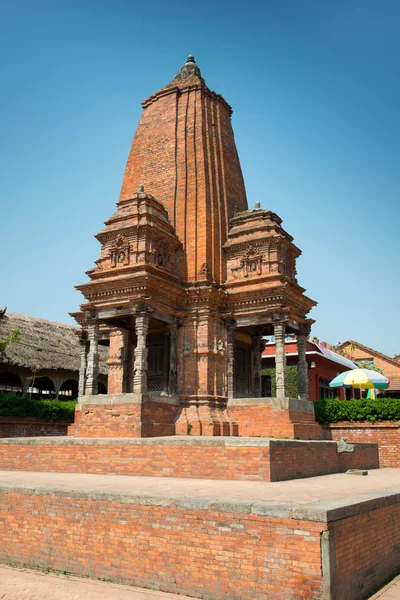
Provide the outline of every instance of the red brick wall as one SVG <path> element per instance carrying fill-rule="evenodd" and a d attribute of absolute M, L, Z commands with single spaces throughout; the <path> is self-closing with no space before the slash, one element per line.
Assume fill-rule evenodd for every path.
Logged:
<path fill-rule="evenodd" d="M 67 422 L 51 421 L 37 419 L 29 417 L 0 417 L 0 438 L 30 437 L 45 436 L 66 436 L 68 427 L 71 423 Z"/>
<path fill-rule="evenodd" d="M 296 411 L 274 411 L 269 403 L 262 405 L 237 405 L 229 406 L 228 411 L 229 417 L 237 423 L 238 436 L 245 436 L 284 437 L 290 438 L 311 439 L 322 439 L 322 431 L 320 425 L 316 423 L 313 414 Z"/>
<path fill-rule="evenodd" d="M 389 506 L 382 506 L 377 510 L 373 510 L 348 518 L 338 521 L 331 527 L 334 532 L 337 577 L 334 598 L 358 599 L 366 598 L 391 577 L 398 573 L 400 565 L 400 543 L 399 539 L 400 525 L 400 503 Z"/>
<path fill-rule="evenodd" d="M 303 598 L 321 599 L 320 532 L 324 524 L 230 512 L 180 508 L 172 503 L 168 506 L 152 506 L 129 503 L 103 501 L 86 497 L 41 496 L 29 489 L 26 493 L 8 492 L 0 494 L 0 510 L 3 518 L 0 522 L 0 560 L 33 567 L 48 568 L 94 577 L 213 600 L 285 600 Z"/>
<path fill-rule="evenodd" d="M 337 440 L 344 436 L 348 441 L 366 443 L 378 443 L 380 467 L 400 467 L 400 423 L 388 421 L 386 422 L 368 423 L 344 422 L 323 426 L 323 431 L 324 439 Z"/>
<path fill-rule="evenodd" d="M 278 440 L 271 443 L 270 450 L 270 481 L 280 481 L 333 473 L 345 472 L 349 469 L 373 469 L 379 467 L 378 451 L 376 446 L 356 446 L 353 452 L 347 452 L 338 453 L 336 445 L 331 444 L 325 448 L 318 442 L 310 442 L 306 443 L 293 441 L 290 443 L 280 442 Z"/>
<path fill-rule="evenodd" d="M 146 437 L 175 435 L 174 419 L 177 413 L 178 407 L 170 404 L 147 401 L 142 404 L 138 403 L 126 404 L 89 405 L 77 406 L 74 424 L 69 430 L 69 435 L 80 437 Z"/>
<path fill-rule="evenodd" d="M 194 443 L 189 445 L 143 444 L 129 444 L 122 441 L 118 444 L 105 441 L 101 443 L 50 443 L 42 442 L 34 447 L 30 444 L 0 444 L 0 469 L 9 470 L 46 471 L 151 476 L 159 476 L 243 480 L 276 481 L 345 471 L 349 468 L 378 468 L 378 455 L 376 446 L 357 447 L 353 453 L 338 453 L 336 445 L 322 442 L 308 443 L 285 440 L 271 440 L 269 445 L 257 446 L 222 446 L 202 445 Z"/>

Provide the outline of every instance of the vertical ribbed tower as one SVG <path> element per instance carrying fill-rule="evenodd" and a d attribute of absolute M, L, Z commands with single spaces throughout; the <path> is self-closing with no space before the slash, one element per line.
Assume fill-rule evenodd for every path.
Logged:
<path fill-rule="evenodd" d="M 305 295 L 296 278 L 296 260 L 300 253 L 292 238 L 282 227 L 280 218 L 257 203 L 252 211 L 248 209 L 245 188 L 231 123 L 232 109 L 223 98 L 207 87 L 192 55 L 173 81 L 145 100 L 126 166 L 117 209 L 96 237 L 101 245 L 100 257 L 88 273 L 90 281 L 78 287 L 87 299 L 75 316 L 82 327 L 80 402 L 74 431 L 76 435 L 151 435 L 192 433 L 205 435 L 230 434 L 238 431 L 237 417 L 250 428 L 260 406 L 262 336 L 274 334 L 281 342 L 277 359 L 276 392 L 280 402 L 287 394 L 283 349 L 286 332 L 299 334 L 303 341 L 310 323 L 305 315 L 315 303 Z M 109 345 L 108 372 L 108 394 L 100 399 L 98 392 L 98 347 L 101 343 Z M 306 361 L 304 356 L 299 382 L 306 382 Z M 103 405 L 119 408 L 112 415 Z M 307 397 L 305 383 L 300 395 Z"/>
<path fill-rule="evenodd" d="M 136 192 L 140 184 L 144 185 L 145 191 L 159 199 L 168 211 L 170 221 L 183 245 L 186 281 L 193 282 L 207 278 L 218 284 L 224 282 L 225 276 L 222 248 L 227 239 L 229 220 L 234 214 L 247 209 L 246 193 L 231 122 L 232 109 L 221 96 L 213 92 L 207 87 L 193 56 L 189 56 L 188 60 L 174 80 L 143 102 L 143 112 L 136 131 L 127 163 L 120 196 L 123 201 Z"/>

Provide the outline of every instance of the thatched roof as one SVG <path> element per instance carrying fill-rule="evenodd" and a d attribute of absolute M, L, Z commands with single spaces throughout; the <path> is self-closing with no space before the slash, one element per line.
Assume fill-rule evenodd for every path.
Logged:
<path fill-rule="evenodd" d="M 79 371 L 80 362 L 79 341 L 78 337 L 75 333 L 75 327 L 38 318 L 12 313 L 6 313 L 0 319 L 0 340 L 6 340 L 15 329 L 20 330 L 20 341 L 10 344 L 0 356 L 0 363 L 10 364 L 31 369 L 38 367 L 42 369 L 72 371 Z M 107 370 L 104 363 L 108 356 L 108 348 L 99 345 L 100 359 L 100 374 L 106 374 Z"/>

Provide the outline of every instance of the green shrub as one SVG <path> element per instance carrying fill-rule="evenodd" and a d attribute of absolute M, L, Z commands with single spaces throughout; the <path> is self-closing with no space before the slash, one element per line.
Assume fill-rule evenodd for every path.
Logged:
<path fill-rule="evenodd" d="M 19 395 L 15 393 L 7 393 L 5 394 L 0 394 L 0 416 L 34 417 L 53 420 L 73 421 L 76 401 L 62 401 L 50 399 L 31 399 L 26 395 Z"/>
<path fill-rule="evenodd" d="M 288 365 L 286 368 L 287 377 L 288 395 L 291 398 L 298 398 L 298 386 L 297 369 L 297 365 Z M 262 367 L 261 371 L 261 375 L 269 375 L 271 378 L 271 392 L 272 398 L 276 396 L 276 367 Z"/>
<path fill-rule="evenodd" d="M 375 400 L 371 399 L 350 400 L 328 399 L 320 400 L 314 403 L 315 413 L 316 420 L 320 423 L 336 423 L 342 421 L 368 421 L 372 422 L 386 420 L 400 420 L 400 399 L 394 398 L 379 398 Z"/>

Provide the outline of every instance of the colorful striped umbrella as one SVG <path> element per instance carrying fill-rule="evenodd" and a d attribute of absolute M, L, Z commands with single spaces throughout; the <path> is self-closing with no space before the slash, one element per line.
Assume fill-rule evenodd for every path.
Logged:
<path fill-rule="evenodd" d="M 352 370 L 343 372 L 333 379 L 330 383 L 330 387 L 343 387 L 348 388 L 371 389 L 375 388 L 382 389 L 386 389 L 389 384 L 388 378 L 378 372 L 366 369 L 354 369 Z"/>

